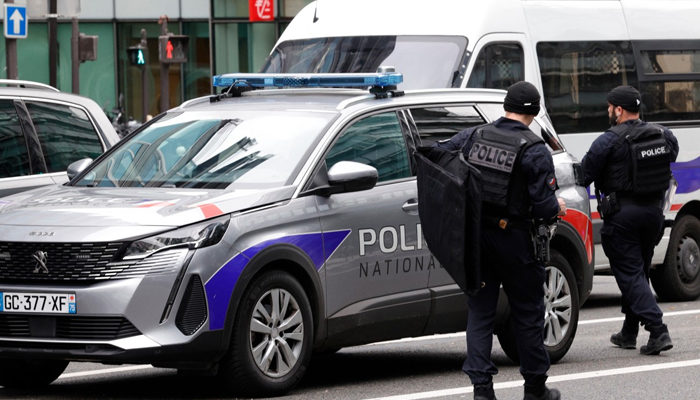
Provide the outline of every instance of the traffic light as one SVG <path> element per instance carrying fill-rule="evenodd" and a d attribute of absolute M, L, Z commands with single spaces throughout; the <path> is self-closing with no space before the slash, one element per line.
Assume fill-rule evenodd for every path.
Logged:
<path fill-rule="evenodd" d="M 147 53 L 147 48 L 140 46 L 132 46 L 127 49 L 129 60 L 132 65 L 141 66 L 145 66 L 147 62 L 148 58 Z"/>
<path fill-rule="evenodd" d="M 183 63 L 187 62 L 188 42 L 190 37 L 183 35 L 168 35 L 164 36 L 159 36 L 159 54 L 160 62 L 165 63 Z"/>
<path fill-rule="evenodd" d="M 98 41 L 98 36 L 88 36 L 80 32 L 78 45 L 79 49 L 79 61 L 83 62 L 86 61 L 97 61 Z"/>

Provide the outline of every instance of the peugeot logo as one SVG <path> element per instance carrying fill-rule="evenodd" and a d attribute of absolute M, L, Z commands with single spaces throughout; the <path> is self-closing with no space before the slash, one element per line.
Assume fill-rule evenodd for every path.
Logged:
<path fill-rule="evenodd" d="M 35 267 L 32 273 L 38 273 L 40 272 L 48 274 L 49 271 L 46 265 L 48 253 L 43 251 L 37 251 L 31 256 L 36 262 Z"/>

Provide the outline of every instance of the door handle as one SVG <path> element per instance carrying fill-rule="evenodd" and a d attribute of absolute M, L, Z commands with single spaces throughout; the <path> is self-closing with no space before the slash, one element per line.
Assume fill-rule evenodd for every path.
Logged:
<path fill-rule="evenodd" d="M 402 205 L 402 209 L 407 212 L 417 212 L 418 210 L 418 200 L 414 198 L 408 200 Z"/>

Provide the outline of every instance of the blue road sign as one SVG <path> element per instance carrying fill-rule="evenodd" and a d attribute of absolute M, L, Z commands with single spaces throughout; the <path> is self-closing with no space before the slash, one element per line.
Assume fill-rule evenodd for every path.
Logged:
<path fill-rule="evenodd" d="M 28 19 L 26 10 L 26 6 L 15 5 L 6 3 L 4 6 L 5 11 L 4 16 L 4 34 L 6 38 L 15 39 L 27 38 Z"/>

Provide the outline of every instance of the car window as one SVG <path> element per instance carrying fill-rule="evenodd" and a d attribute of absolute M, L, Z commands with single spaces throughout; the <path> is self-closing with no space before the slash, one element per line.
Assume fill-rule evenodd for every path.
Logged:
<path fill-rule="evenodd" d="M 340 161 L 353 161 L 372 166 L 378 170 L 378 182 L 410 177 L 411 172 L 407 149 L 396 113 L 391 111 L 363 119 L 355 123 L 347 129 L 333 146 L 326 157 L 326 162 L 328 169 Z"/>
<path fill-rule="evenodd" d="M 473 106 L 436 106 L 438 107 L 413 108 L 410 110 L 421 137 L 422 146 L 430 146 L 436 141 L 448 139 L 463 130 L 467 128 L 480 125 L 486 123 L 484 119 Z"/>
<path fill-rule="evenodd" d="M 0 178 L 14 177 L 31 174 L 28 152 L 26 142 L 13 101 L 9 100 L 0 100 Z"/>
<path fill-rule="evenodd" d="M 95 158 L 101 154 L 103 150 L 98 134 L 85 111 L 79 108 L 63 104 L 32 101 L 25 101 L 26 106 L 29 111 L 44 154 L 48 172 L 61 172 L 66 170 L 68 165 L 75 161 L 85 158 Z"/>
<path fill-rule="evenodd" d="M 119 143 L 117 148 L 100 162 L 91 166 L 91 170 L 75 186 L 201 188 L 224 189 L 232 185 L 237 189 L 254 189 L 276 187 L 286 184 L 293 179 L 316 142 L 331 121 L 336 117 L 336 113 L 316 113 L 289 111 L 237 111 L 170 114 L 145 128 L 134 136 Z M 229 116 L 238 118 L 221 119 Z"/>

